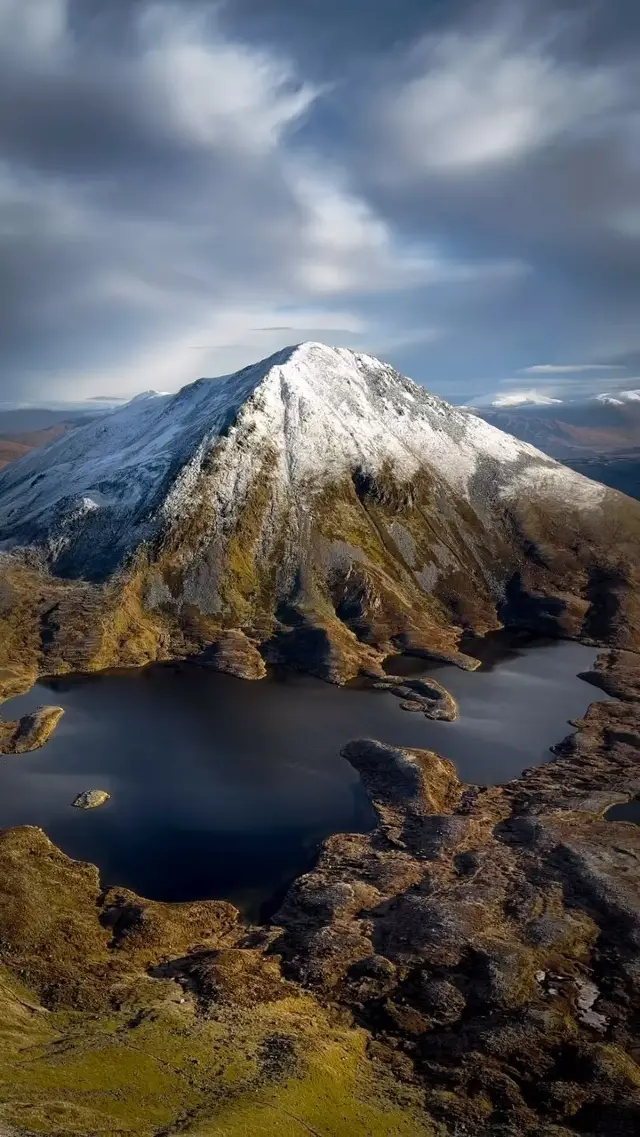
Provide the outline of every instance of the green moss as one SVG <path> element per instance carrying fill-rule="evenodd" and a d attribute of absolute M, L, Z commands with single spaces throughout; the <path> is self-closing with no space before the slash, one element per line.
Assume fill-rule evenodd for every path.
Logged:
<path fill-rule="evenodd" d="M 192 1124 L 195 1132 L 268 1133 L 272 1120 L 337 1135 L 394 1134 L 400 1137 L 424 1133 L 418 1091 L 403 1090 L 365 1056 L 366 1034 L 336 1023 L 314 998 L 281 979 L 276 959 L 264 960 L 258 951 L 228 950 L 241 932 L 231 905 L 204 903 L 167 905 L 143 900 L 122 889 L 101 894 L 96 869 L 65 857 L 38 829 L 24 828 L 0 834 L 0 880 L 4 881 L 2 937 L 6 969 L 0 975 L 0 1122 L 52 1137 L 70 1134 L 151 1137 L 164 1128 Z M 193 977 L 198 1000 L 169 978 L 151 978 L 149 973 L 165 960 L 182 960 L 178 969 L 200 969 Z M 100 920 L 101 912 L 115 917 L 106 928 Z M 195 943 L 202 953 L 188 954 Z"/>
<path fill-rule="evenodd" d="M 51 1137 L 69 1133 L 130 1134 L 145 1137 L 190 1118 L 194 1121 L 188 1131 L 204 1135 L 283 1134 L 313 1131 L 331 1137 L 417 1137 L 430 1132 L 421 1115 L 420 1092 L 398 1086 L 382 1067 L 375 1066 L 365 1057 L 366 1034 L 333 1024 L 310 996 L 293 996 L 275 1003 L 259 1004 L 249 1010 L 219 1009 L 215 1019 L 194 1017 L 192 1005 L 160 1001 L 150 1013 L 89 1018 L 75 1014 L 36 1016 L 37 1027 L 19 1040 L 8 1040 L 5 1026 L 2 1068 L 0 1072 L 0 1119 Z M 270 1039 L 283 1036 L 294 1040 L 297 1057 L 293 1068 L 277 1073 L 264 1067 L 261 1056 Z"/>
<path fill-rule="evenodd" d="M 333 1031 L 306 1058 L 303 1076 L 289 1078 L 282 1084 L 255 1092 L 222 1110 L 212 1120 L 200 1121 L 187 1131 L 199 1137 L 290 1137 L 304 1137 L 310 1133 L 322 1137 L 428 1137 L 433 1131 L 422 1111 L 421 1095 L 394 1082 L 384 1069 L 370 1062 L 365 1056 L 365 1034 L 354 1031 Z"/>

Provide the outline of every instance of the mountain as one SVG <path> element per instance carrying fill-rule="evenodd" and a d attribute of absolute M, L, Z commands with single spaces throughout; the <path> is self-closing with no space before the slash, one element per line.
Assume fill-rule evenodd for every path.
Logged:
<path fill-rule="evenodd" d="M 602 404 L 614 406 L 624 406 L 624 400 L 618 396 L 607 393 L 603 393 L 595 396 L 595 399 Z"/>
<path fill-rule="evenodd" d="M 351 740 L 342 751 L 369 797 L 377 824 L 367 833 L 337 833 L 324 842 L 313 868 L 292 884 L 270 926 L 248 926 L 224 899 L 169 903 L 140 897 L 93 866 L 67 856 L 35 825 L 0 830 L 0 996 L 7 1089 L 0 1106 L 1 1132 L 262 1133 L 295 1132 L 443 1135 L 632 1134 L 637 1116 L 637 1045 L 638 827 L 604 817 L 639 792 L 640 504 L 579 475 L 466 411 L 451 407 L 373 358 L 306 343 L 222 380 L 201 380 L 174 396 L 151 395 L 79 427 L 43 451 L 30 453 L 0 473 L 0 700 L 45 675 L 189 656 L 207 665 L 257 679 L 272 659 L 342 682 L 364 669 L 380 677 L 382 657 L 401 648 L 474 666 L 459 650 L 463 629 L 481 632 L 503 622 L 610 644 L 588 677 L 613 698 L 594 704 L 549 760 L 501 786 L 464 785 L 445 756 L 369 740 Z M 0 750 L 16 754 L 50 732 L 62 710 L 51 706 L 0 727 Z"/>
<path fill-rule="evenodd" d="M 29 454 L 0 473 L 0 528 L 4 592 L 4 662 L 10 686 L 22 671 L 86 669 L 186 656 L 251 677 L 264 674 L 264 660 L 287 663 L 342 683 L 362 669 L 377 670 L 384 655 L 402 649 L 465 660 L 457 651 L 463 629 L 482 632 L 507 620 L 555 633 L 606 638 L 623 646 L 637 643 L 639 619 L 634 593 L 640 544 L 640 505 L 567 469 L 531 446 L 499 431 L 469 411 L 453 407 L 370 356 L 307 342 L 221 379 L 202 379 L 173 395 L 148 395 L 74 430 L 42 452 Z"/>
<path fill-rule="evenodd" d="M 640 391 L 625 391 L 612 394 L 604 393 L 585 402 L 565 403 L 553 407 L 531 406 L 488 408 L 475 411 L 487 421 L 537 446 L 548 454 L 562 460 L 573 469 L 624 493 L 640 499 Z"/>

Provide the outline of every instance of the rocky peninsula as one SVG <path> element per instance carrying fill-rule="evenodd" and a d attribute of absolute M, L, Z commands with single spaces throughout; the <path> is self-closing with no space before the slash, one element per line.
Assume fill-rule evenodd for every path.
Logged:
<path fill-rule="evenodd" d="M 0 718 L 0 755 L 22 754 L 31 752 L 44 746 L 51 736 L 64 712 L 63 708 L 55 706 L 45 706 L 23 716 L 18 721 L 7 721 Z"/>

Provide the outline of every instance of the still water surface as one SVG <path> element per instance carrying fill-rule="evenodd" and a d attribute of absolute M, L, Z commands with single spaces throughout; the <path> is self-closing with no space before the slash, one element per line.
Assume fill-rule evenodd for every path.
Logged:
<path fill-rule="evenodd" d="M 340 689 L 306 676 L 292 674 L 252 683 L 193 667 L 155 666 L 142 670 L 50 679 L 2 707 L 3 717 L 14 718 L 46 702 L 62 705 L 66 711 L 52 739 L 40 752 L 0 760 L 0 826 L 39 824 L 68 855 L 99 864 L 103 883 L 125 885 L 148 897 L 165 900 L 228 898 L 255 919 L 293 877 L 309 868 L 321 840 L 335 831 L 366 831 L 375 821 L 357 774 L 338 753 L 347 740 L 362 737 L 433 749 L 452 759 L 464 781 L 492 784 L 517 776 L 523 768 L 550 759 L 549 747 L 569 732 L 568 723 L 604 694 L 576 677 L 593 662 L 595 650 L 570 642 L 531 641 L 514 647 L 512 638 L 494 636 L 473 651 L 485 660 L 475 674 L 413 660 L 395 660 L 393 670 L 433 675 L 450 690 L 459 703 L 460 719 L 454 723 L 433 722 L 403 711 L 393 695 L 356 686 Z M 84 812 L 69 807 L 76 794 L 91 787 L 108 790 L 112 800 L 99 810 Z"/>

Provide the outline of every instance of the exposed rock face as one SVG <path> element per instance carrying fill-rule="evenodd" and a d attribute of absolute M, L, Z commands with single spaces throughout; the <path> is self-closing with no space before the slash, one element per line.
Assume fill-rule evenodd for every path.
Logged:
<path fill-rule="evenodd" d="M 281 975 L 277 956 L 264 956 L 274 933 L 240 925 L 237 911 L 224 901 L 165 905 L 145 900 L 124 889 L 101 890 L 96 868 L 64 857 L 39 829 L 26 827 L 0 833 L 0 1031 L 4 1077 L 0 1078 L 0 1126 L 17 1135 L 44 1134 L 48 1137 L 95 1134 L 155 1137 L 161 1132 L 237 1137 L 248 1133 L 279 1137 L 289 1124 L 342 1137 L 435 1137 L 418 1086 L 400 1085 L 384 1064 L 366 1054 L 366 1036 Z"/>
<path fill-rule="evenodd" d="M 209 647 L 204 650 L 200 656 L 196 657 L 196 661 L 204 666 L 209 666 L 218 671 L 225 672 L 240 678 L 253 680 L 263 678 L 266 673 L 265 663 L 257 648 L 241 630 L 229 629 L 220 634 Z"/>
<path fill-rule="evenodd" d="M 378 675 L 383 656 L 402 649 L 467 663 L 458 648 L 462 628 L 482 632 L 506 622 L 631 648 L 640 643 L 640 504 L 573 473 L 531 447 L 497 431 L 471 413 L 450 406 L 372 357 L 306 343 L 222 380 L 201 380 L 173 396 L 140 399 L 74 431 L 42 454 L 29 455 L 0 474 L 0 631 L 0 690 L 9 690 L 37 673 L 84 670 L 189 656 L 247 677 L 260 677 L 265 660 L 291 665 L 340 683 L 364 670 Z"/>
<path fill-rule="evenodd" d="M 48 1006 L 72 1006 L 86 1010 L 108 1008 L 125 978 L 159 960 L 165 952 L 180 954 L 200 938 L 218 947 L 227 941 L 237 924 L 238 913 L 232 905 L 222 902 L 181 905 L 165 905 L 142 900 L 124 889 L 102 891 L 96 867 L 69 859 L 51 843 L 42 830 L 31 826 L 0 831 L 0 875 L 2 894 L 2 962 Z"/>

